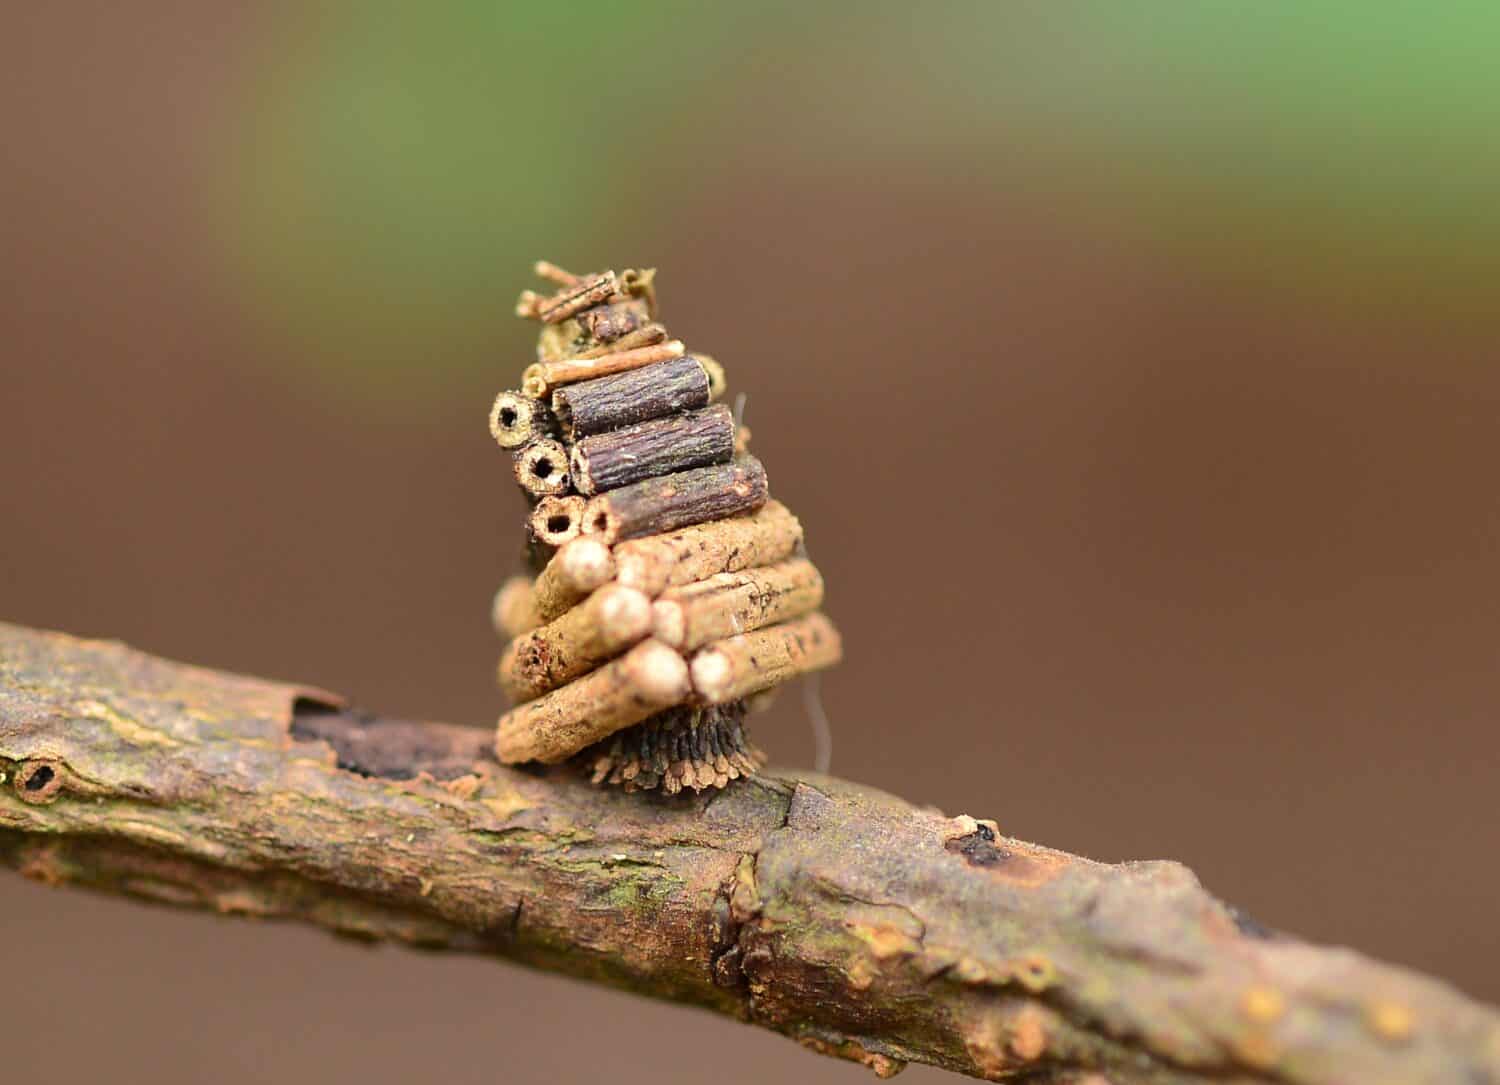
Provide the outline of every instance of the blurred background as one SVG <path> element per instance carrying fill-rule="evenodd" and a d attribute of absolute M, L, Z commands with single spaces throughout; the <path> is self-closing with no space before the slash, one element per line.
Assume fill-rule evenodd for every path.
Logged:
<path fill-rule="evenodd" d="M 493 393 L 516 382 L 535 332 L 510 314 L 538 256 L 576 269 L 655 265 L 672 331 L 726 363 L 775 490 L 805 521 L 849 655 L 822 687 L 835 730 L 834 772 L 1100 860 L 1175 857 L 1261 922 L 1446 976 L 1476 996 L 1500 1001 L 1497 683 L 1500 153 L 1494 6 L 1336 3 L 711 5 L 73 3 L 15 7 L 0 41 L 0 458 L 5 478 L 0 619 L 123 640 L 171 658 L 325 685 L 390 714 L 490 723 L 501 707 L 487 606 L 516 549 L 520 504 L 484 422 Z M 866 1072 L 730 1023 L 494 963 L 350 946 L 306 929 L 228 922 L 39 887 L 0 876 L 7 968 L 29 979 L 0 1000 L 10 1073 L 120 1082 L 573 1081 L 720 1080 L 854 1081 Z M 781 766 L 810 764 L 811 733 L 793 694 L 755 732 Z"/>

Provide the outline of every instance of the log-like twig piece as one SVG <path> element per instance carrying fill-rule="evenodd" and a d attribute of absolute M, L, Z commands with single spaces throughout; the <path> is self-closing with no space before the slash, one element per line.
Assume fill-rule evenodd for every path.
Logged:
<path fill-rule="evenodd" d="M 542 401 L 511 391 L 503 391 L 496 397 L 489 416 L 490 432 L 500 447 L 510 450 L 518 449 L 535 438 L 550 436 L 556 429 L 550 410 Z"/>
<path fill-rule="evenodd" d="M 514 576 L 507 579 L 496 593 L 492 604 L 491 617 L 493 627 L 502 638 L 509 640 L 520 636 L 541 625 L 542 620 L 536 609 L 532 580 L 524 576 Z"/>
<path fill-rule="evenodd" d="M 660 343 L 668 339 L 667 329 L 661 323 L 650 323 L 640 327 L 611 341 L 602 341 L 597 345 L 578 352 L 573 356 L 580 359 L 591 359 L 617 352 Z"/>
<path fill-rule="evenodd" d="M 702 364 L 690 354 L 639 369 L 560 388 L 552 395 L 553 410 L 565 435 L 573 440 L 661 417 L 702 408 L 709 404 L 710 379 Z"/>
<path fill-rule="evenodd" d="M 586 500 L 576 494 L 564 497 L 552 496 L 543 497 L 532 510 L 528 520 L 528 529 L 532 537 L 546 546 L 559 547 L 580 535 Z"/>
<path fill-rule="evenodd" d="M 641 369 L 683 355 L 685 347 L 679 339 L 586 357 L 578 356 L 535 363 L 524 371 L 522 381 L 523 391 L 529 396 L 542 398 L 562 386 Z"/>
<path fill-rule="evenodd" d="M 650 600 L 640 591 L 616 584 L 601 587 L 581 603 L 550 622 L 510 641 L 499 663 L 498 676 L 502 688 L 516 703 L 531 700 L 580 676 L 645 638 L 651 631 L 653 618 Z"/>
<path fill-rule="evenodd" d="M 584 510 L 584 531 L 610 544 L 671 531 L 694 524 L 737 516 L 759 509 L 767 501 L 768 487 L 765 470 L 758 460 L 748 454 L 730 463 L 693 469 L 628 485 L 592 498 Z"/>
<path fill-rule="evenodd" d="M 729 462 L 733 458 L 736 435 L 733 412 L 721 405 L 694 412 L 659 419 L 581 439 L 574 445 L 569 459 L 573 484 L 581 494 L 592 495 L 647 479 L 693 468 Z"/>
<path fill-rule="evenodd" d="M 567 450 L 559 442 L 544 438 L 534 440 L 528 444 L 515 456 L 513 468 L 517 483 L 526 491 L 536 496 L 565 494 L 570 487 Z"/>
<path fill-rule="evenodd" d="M 534 582 L 533 606 L 541 621 L 549 621 L 561 614 L 591 592 L 613 579 L 616 574 L 616 563 L 609 547 L 597 539 L 585 536 L 566 543 L 553 555 Z"/>
<path fill-rule="evenodd" d="M 591 785 L 572 770 L 510 770 L 491 760 L 488 729 L 404 722 L 347 711 L 328 693 L 158 660 L 113 642 L 82 640 L 0 625 L 0 862 L 48 885 L 76 885 L 220 913 L 300 920 L 360 936 L 493 956 L 716 1010 L 889 1074 L 908 1060 L 1025 1085 L 1480 1085 L 1500 1080 L 1500 1013 L 1411 971 L 1271 933 L 1206 892 L 1188 869 L 1171 862 L 1097 863 L 1000 835 L 993 823 L 945 815 L 833 778 L 769 773 L 709 794 L 657 801 Z M 606 1064 L 585 1028 L 577 1038 L 584 1063 Z M 56 967 L 86 971 L 60 944 Z"/>
<path fill-rule="evenodd" d="M 840 660 L 842 653 L 841 639 L 834 625 L 820 612 L 805 617 L 723 640 L 705 647 L 692 658 L 690 670 L 695 692 L 707 703 L 721 703 L 745 697 L 785 682 L 800 675 L 832 666 Z"/>
<path fill-rule="evenodd" d="M 529 761 L 557 763 L 617 731 L 687 699 L 691 693 L 687 662 L 674 650 L 654 640 L 645 640 L 617 659 L 561 687 L 510 710 L 499 719 L 495 740 L 495 753 L 502 763 L 513 764 Z"/>
<path fill-rule="evenodd" d="M 614 272 L 606 271 L 565 287 L 555 295 L 539 302 L 536 307 L 536 314 L 545 324 L 557 324 L 582 311 L 607 300 L 617 292 L 619 285 Z"/>
<path fill-rule="evenodd" d="M 619 544 L 613 551 L 613 560 L 620 582 L 656 597 L 668 588 L 699 582 L 719 573 L 733 572 L 776 563 L 792 555 L 802 543 L 803 533 L 799 520 L 782 503 L 772 500 L 752 515 L 721 520 Z"/>
<path fill-rule="evenodd" d="M 719 574 L 697 583 L 667 590 L 653 605 L 653 636 L 682 651 L 692 651 L 704 645 L 805 615 L 821 606 L 825 586 L 817 569 L 805 558 L 797 558 L 773 565 L 740 572 Z"/>

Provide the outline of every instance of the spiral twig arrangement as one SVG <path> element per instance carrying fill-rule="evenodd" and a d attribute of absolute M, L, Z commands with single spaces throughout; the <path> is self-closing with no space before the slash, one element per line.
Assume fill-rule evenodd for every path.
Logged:
<path fill-rule="evenodd" d="M 525 525 L 527 573 L 509 579 L 495 596 L 495 629 L 508 640 L 498 670 L 500 684 L 516 705 L 499 719 L 495 750 L 504 763 L 578 761 L 597 782 L 670 793 L 724 786 L 759 769 L 765 759 L 744 734 L 748 703 L 797 675 L 831 666 L 841 658 L 840 635 L 822 612 L 823 579 L 807 557 L 801 524 L 769 491 L 764 466 L 747 451 L 749 433 L 721 403 L 726 374 L 712 357 L 688 351 L 658 320 L 654 269 L 575 275 L 542 261 L 535 272 L 556 286 L 551 295 L 523 292 L 516 313 L 541 322 L 536 361 L 523 372 L 520 389 L 500 392 L 490 413 L 490 433 L 513 457 L 513 474 L 531 506 Z"/>

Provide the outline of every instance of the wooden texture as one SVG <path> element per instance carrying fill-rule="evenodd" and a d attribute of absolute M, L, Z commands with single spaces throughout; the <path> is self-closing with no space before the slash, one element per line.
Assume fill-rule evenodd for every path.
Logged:
<path fill-rule="evenodd" d="M 722 405 L 664 418 L 581 439 L 571 450 L 570 467 L 574 485 L 581 494 L 592 495 L 647 479 L 689 469 L 729 462 L 734 456 L 735 428 L 732 410 Z"/>
<path fill-rule="evenodd" d="M 820 612 L 798 619 L 729 638 L 707 646 L 693 658 L 690 671 L 695 692 L 708 703 L 722 703 L 743 698 L 781 684 L 800 675 L 835 665 L 842 656 L 841 638 L 830 620 Z"/>
<path fill-rule="evenodd" d="M 607 376 L 641 369 L 669 359 L 682 356 L 685 348 L 680 340 L 670 340 L 607 353 L 583 355 L 540 362 L 528 367 L 523 374 L 523 389 L 528 396 L 543 397 L 563 385 L 598 379 Z"/>
<path fill-rule="evenodd" d="M 610 549 L 596 538 L 581 537 L 564 544 L 554 555 L 538 575 L 533 586 L 533 605 L 540 621 L 552 621 L 592 591 L 614 578 L 616 574 L 616 563 Z"/>
<path fill-rule="evenodd" d="M 593 346 L 577 351 L 574 357 L 585 359 L 593 358 L 619 351 L 629 350 L 662 342 L 668 338 L 667 329 L 661 323 L 652 322 L 641 326 L 613 340 L 599 341 Z"/>
<path fill-rule="evenodd" d="M 496 396 L 489 417 L 490 432 L 500 447 L 510 450 L 519 449 L 535 438 L 554 436 L 558 431 L 549 407 L 540 400 L 511 391 L 505 391 Z"/>
<path fill-rule="evenodd" d="M 608 271 L 575 282 L 565 287 L 552 297 L 538 301 L 535 308 L 536 315 L 546 324 L 557 324 L 585 310 L 608 300 L 617 292 L 619 285 L 614 272 Z"/>
<path fill-rule="evenodd" d="M 637 370 L 559 388 L 552 396 L 553 409 L 564 432 L 571 441 L 672 414 L 701 409 L 709 404 L 711 380 L 703 367 L 692 355 L 684 355 Z"/>
<path fill-rule="evenodd" d="M 787 557 L 800 548 L 804 537 L 799 520 L 779 501 L 770 500 L 754 514 L 693 526 L 656 536 L 619 543 L 612 556 L 619 582 L 638 588 L 654 598 L 668 588 L 695 583 L 714 575 L 771 564 Z"/>
<path fill-rule="evenodd" d="M 761 462 L 748 454 L 730 463 L 693 469 L 658 478 L 649 479 L 595 496 L 585 508 L 583 531 L 610 544 L 671 531 L 696 524 L 742 515 L 763 507 L 768 497 L 767 477 Z"/>
<path fill-rule="evenodd" d="M 661 710 L 687 702 L 691 694 L 687 665 L 676 651 L 654 640 L 645 640 L 624 655 L 571 682 L 507 712 L 499 718 L 494 746 L 500 761 L 510 764 L 532 761 L 554 764 L 626 727 L 639 722 Z"/>
<path fill-rule="evenodd" d="M 1171 862 L 1100 864 L 1002 836 L 992 823 L 944 815 L 832 777 L 766 774 L 723 791 L 662 801 L 591 786 L 569 769 L 509 771 L 490 759 L 488 729 L 393 721 L 350 711 L 329 693 L 161 661 L 120 645 L 0 625 L 0 862 L 48 885 L 72 884 L 215 913 L 302 920 L 348 934 L 502 958 L 724 1013 L 887 1073 L 909 1060 L 1035 1085 L 1475 1085 L 1500 1082 L 1500 1015 L 1436 980 L 1267 931 L 1208 894 L 1186 868 Z M 619 1052 L 593 1049 L 586 1026 L 576 1038 L 580 1067 L 605 1068 Z M 58 967 L 89 968 L 58 947 Z"/>
<path fill-rule="evenodd" d="M 568 470 L 568 452 L 559 442 L 544 438 L 533 440 L 522 448 L 514 458 L 513 467 L 514 477 L 523 490 L 534 496 L 561 495 L 567 493 L 571 486 Z"/>
<path fill-rule="evenodd" d="M 640 591 L 613 583 L 600 588 L 581 603 L 550 622 L 513 639 L 506 648 L 498 668 L 499 684 L 514 701 L 528 701 L 584 674 L 649 635 L 653 618 L 650 600 Z"/>
<path fill-rule="evenodd" d="M 547 496 L 540 499 L 529 515 L 527 522 L 529 537 L 546 546 L 557 548 L 577 537 L 581 533 L 582 517 L 586 503 L 585 499 L 575 494 L 563 497 Z"/>
<path fill-rule="evenodd" d="M 690 651 L 713 642 L 803 615 L 821 606 L 825 586 L 817 569 L 807 559 L 795 559 L 774 565 L 740 572 L 718 574 L 700 582 L 668 590 L 653 606 L 653 636 L 680 650 Z"/>

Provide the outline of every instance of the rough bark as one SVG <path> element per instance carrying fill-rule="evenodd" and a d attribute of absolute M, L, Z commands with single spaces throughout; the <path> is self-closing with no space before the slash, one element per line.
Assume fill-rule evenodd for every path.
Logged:
<path fill-rule="evenodd" d="M 562 387 L 553 393 L 553 409 L 568 439 L 573 440 L 674 414 L 701 409 L 709 404 L 711 385 L 709 374 L 695 356 L 685 355 L 639 369 Z"/>
<path fill-rule="evenodd" d="M 682 651 L 689 652 L 715 641 L 805 615 L 821 605 L 824 595 L 823 579 L 814 565 L 804 557 L 734 573 L 721 573 L 665 592 L 653 605 L 653 636 Z"/>
<path fill-rule="evenodd" d="M 736 429 L 731 409 L 721 405 L 702 410 L 652 421 L 579 440 L 572 450 L 570 462 L 574 484 L 581 494 L 591 495 L 651 478 L 700 467 L 728 462 L 733 458 Z"/>
<path fill-rule="evenodd" d="M 544 496 L 559 496 L 567 493 L 571 485 L 568 464 L 568 452 L 561 443 L 545 438 L 533 439 L 516 453 L 513 463 L 513 474 L 519 486 L 534 499 Z"/>
<path fill-rule="evenodd" d="M 1267 932 L 1206 893 L 1187 869 L 1169 862 L 1103 865 L 1000 836 L 989 823 L 945 816 L 830 777 L 770 775 L 709 795 L 665 799 L 592 788 L 570 770 L 506 770 L 491 760 L 489 730 L 361 716 L 329 694 L 157 660 L 122 646 L 0 626 L 0 860 L 45 883 L 75 883 L 182 906 L 309 921 L 348 933 L 497 956 L 719 1011 L 790 1035 L 816 1050 L 860 1060 L 884 1074 L 913 1059 L 973 1075 L 1052 1083 L 1492 1083 L 1500 1080 L 1500 1017 L 1435 980 Z"/>
<path fill-rule="evenodd" d="M 584 510 L 583 530 L 609 544 L 668 533 L 690 526 L 739 516 L 760 509 L 768 499 L 768 481 L 761 462 L 747 453 L 730 463 L 697 468 L 657 478 L 652 478 L 603 493 L 591 499 Z"/>

